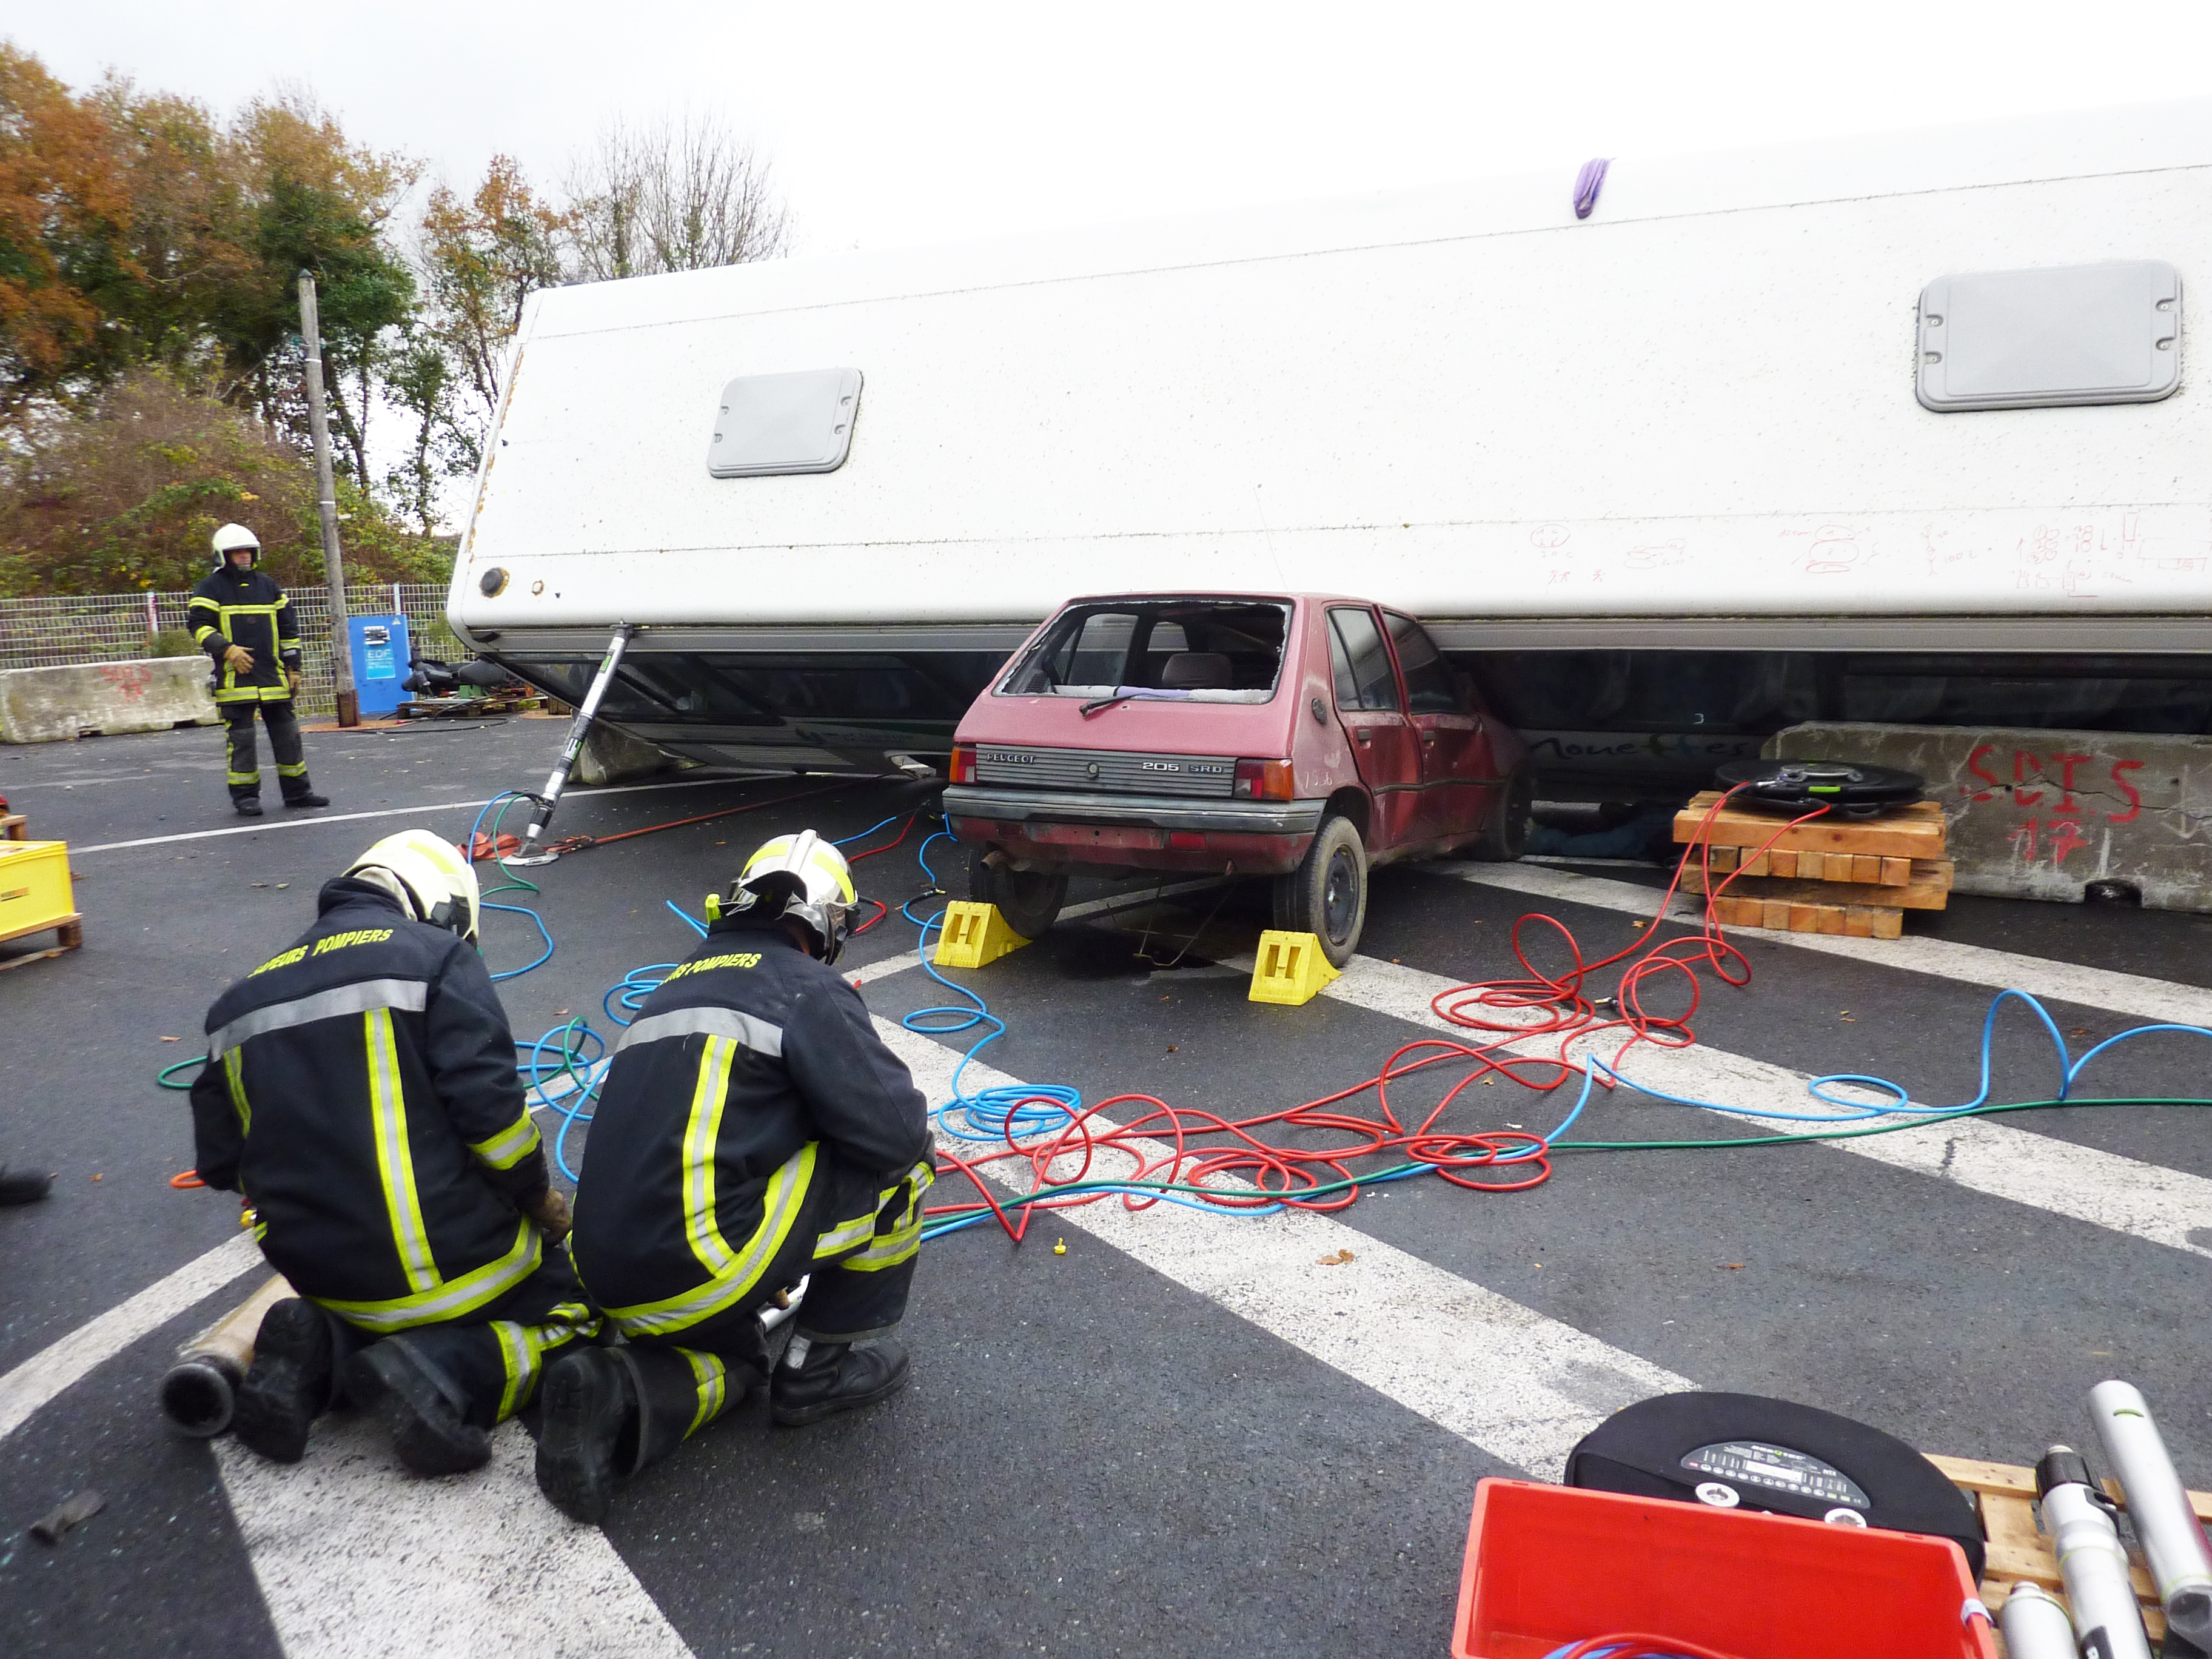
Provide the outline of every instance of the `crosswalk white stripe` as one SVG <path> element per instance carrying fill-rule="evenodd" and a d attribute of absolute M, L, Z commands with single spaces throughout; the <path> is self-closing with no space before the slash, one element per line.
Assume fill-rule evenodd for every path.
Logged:
<path fill-rule="evenodd" d="M 2191 1233 L 2212 1230 L 2212 1180 L 2049 1137 L 1988 1118 L 1967 1118 L 1824 1144 L 1829 1146 L 2175 1249 L 2212 1257 Z M 1748 1115 L 1743 1108 L 1788 1111 L 1822 1109 L 1806 1091 L 1808 1074 L 1701 1044 L 1680 1050 L 1639 1045 L 1622 1064 L 1622 1075 L 1665 1092 L 1713 1103 L 1771 1133 L 1817 1127 Z M 1485 1036 L 1455 1025 L 1434 1013 L 1431 1000 L 1458 981 L 1406 966 L 1356 956 L 1323 994 L 1474 1044 Z M 1554 1038 L 1516 1042 L 1516 1052 L 1555 1054 Z M 1563 1112 L 1569 1103 L 1564 1088 L 1547 1098 Z M 1607 1059 L 1620 1040 L 1617 1031 L 1600 1052 Z"/>
<path fill-rule="evenodd" d="M 691 1659 L 690 1650 L 601 1531 L 566 1520 L 536 1489 L 533 1441 L 513 1419 L 494 1432 L 492 1462 L 474 1474 L 442 1480 L 410 1480 L 394 1464 L 388 1436 L 374 1416 L 322 1419 L 300 1464 L 266 1462 L 226 1436 L 212 1443 L 240 1533 L 287 1659 L 381 1659 L 391 1654 L 623 1656 L 624 1659 Z"/>
<path fill-rule="evenodd" d="M 113 1355 L 262 1262 L 259 1248 L 250 1234 L 241 1231 L 82 1325 L 0 1376 L 0 1438 L 10 1434 L 40 1408 Z"/>
<path fill-rule="evenodd" d="M 1688 1380 L 1395 1248 L 1328 1216 L 1297 1211 L 1266 1218 L 1217 1218 L 1164 1203 L 1134 1214 L 1114 1199 L 1038 1218 L 1032 1231 L 1079 1229 L 1506 1462 L 1544 1480 L 1559 1480 L 1573 1444 L 1614 1411 L 1643 1397 L 1694 1387 Z M 881 1018 L 875 1028 L 908 1066 L 933 1108 L 948 1101 L 958 1053 Z M 1016 1080 L 976 1062 L 962 1079 L 969 1090 L 1013 1085 Z M 1026 1188 L 1026 1169 L 1000 1178 L 1012 1191 Z M 949 1151 L 974 1152 L 975 1143 L 939 1140 Z M 1324 1266 L 1320 1259 L 1349 1249 L 1352 1260 Z"/>
<path fill-rule="evenodd" d="M 2148 1020 L 2212 1024 L 2212 990 L 2147 976 L 2089 967 L 1968 944 L 1907 934 L 1894 940 L 1876 940 L 1776 931 L 1745 930 L 1744 937 L 1996 988 L 2014 988 L 2041 997 L 2128 1014 Z M 1468 882 L 1557 902 L 1567 902 L 1650 917 L 1656 909 L 1658 892 L 1634 884 L 1523 865 L 1435 863 L 1421 868 Z M 1669 916 L 1694 922 L 1703 916 L 1701 899 L 1676 897 Z"/>

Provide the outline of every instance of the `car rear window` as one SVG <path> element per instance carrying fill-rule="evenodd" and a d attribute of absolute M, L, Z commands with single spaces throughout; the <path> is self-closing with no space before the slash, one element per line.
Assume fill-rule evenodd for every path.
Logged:
<path fill-rule="evenodd" d="M 1148 700 L 1254 702 L 1270 700 L 1279 680 L 1290 607 L 1287 600 L 1109 599 L 1070 606 L 1018 660 L 999 685 L 1000 695 L 1097 696 L 1127 695 Z"/>

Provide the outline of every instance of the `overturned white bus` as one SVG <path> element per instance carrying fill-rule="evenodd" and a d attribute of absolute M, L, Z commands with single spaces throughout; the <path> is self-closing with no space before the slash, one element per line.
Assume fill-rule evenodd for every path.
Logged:
<path fill-rule="evenodd" d="M 983 245 L 803 259 L 554 290 L 529 307 L 448 599 L 455 629 L 539 685 L 577 701 L 617 623 L 635 630 L 601 714 L 630 733 L 699 761 L 748 766 L 877 769 L 886 752 L 941 753 L 966 705 L 1028 631 L 1072 592 L 1103 590 L 1354 590 L 1420 617 L 1525 738 L 1553 797 L 1690 787 L 1782 725 L 1811 718 L 2194 732 L 2212 730 L 2212 404 L 2186 382 L 2188 285 L 2212 268 L 2212 100 L 1668 161 L 1533 177 Z"/>

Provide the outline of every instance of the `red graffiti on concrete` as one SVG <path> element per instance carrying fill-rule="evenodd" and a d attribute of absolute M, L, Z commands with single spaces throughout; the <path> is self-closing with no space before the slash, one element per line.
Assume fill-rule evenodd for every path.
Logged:
<path fill-rule="evenodd" d="M 2002 780 L 1990 763 L 1998 751 L 1996 744 L 1982 744 L 1971 752 L 1966 769 L 1972 781 L 1961 780 L 1960 791 L 1977 803 L 2007 796 L 2014 806 L 2023 809 L 2044 803 L 2047 788 L 2021 787 L 2030 782 L 2045 786 L 2056 772 L 2061 797 L 2050 809 L 2051 817 L 2027 816 L 2014 825 L 2008 836 L 2022 864 L 2045 863 L 2058 870 L 2073 853 L 2093 848 L 2094 841 L 2083 834 L 2084 814 L 2075 792 L 2092 787 L 2076 782 L 2079 769 L 2105 763 L 2100 756 L 2068 752 L 2043 757 L 2021 747 L 2011 750 L 2011 781 Z M 2146 764 L 2140 759 L 2121 758 L 2108 763 L 2109 789 L 2125 802 L 2125 810 L 2109 810 L 2103 814 L 2106 824 L 2132 823 L 2142 816 L 2142 797 L 2127 775 Z"/>
<path fill-rule="evenodd" d="M 150 670 L 133 665 L 100 665 L 100 673 L 113 690 L 124 696 L 133 698 L 143 697 L 153 682 Z"/>

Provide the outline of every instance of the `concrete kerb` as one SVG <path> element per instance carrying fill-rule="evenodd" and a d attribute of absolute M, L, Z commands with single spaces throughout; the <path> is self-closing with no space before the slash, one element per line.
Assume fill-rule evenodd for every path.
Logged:
<path fill-rule="evenodd" d="M 2092 881 L 2130 884 L 2148 908 L 2212 912 L 2212 737 L 2076 731 L 1814 722 L 1786 728 L 1765 745 L 1768 757 L 1851 761 L 1905 769 L 1925 777 L 1929 796 L 1944 806 L 1957 892 L 2078 902 Z"/>
<path fill-rule="evenodd" d="M 197 653 L 190 656 L 0 671 L 0 742 L 24 744 L 169 729 L 180 725 L 211 725 L 221 718 L 209 688 L 209 659 Z"/>

